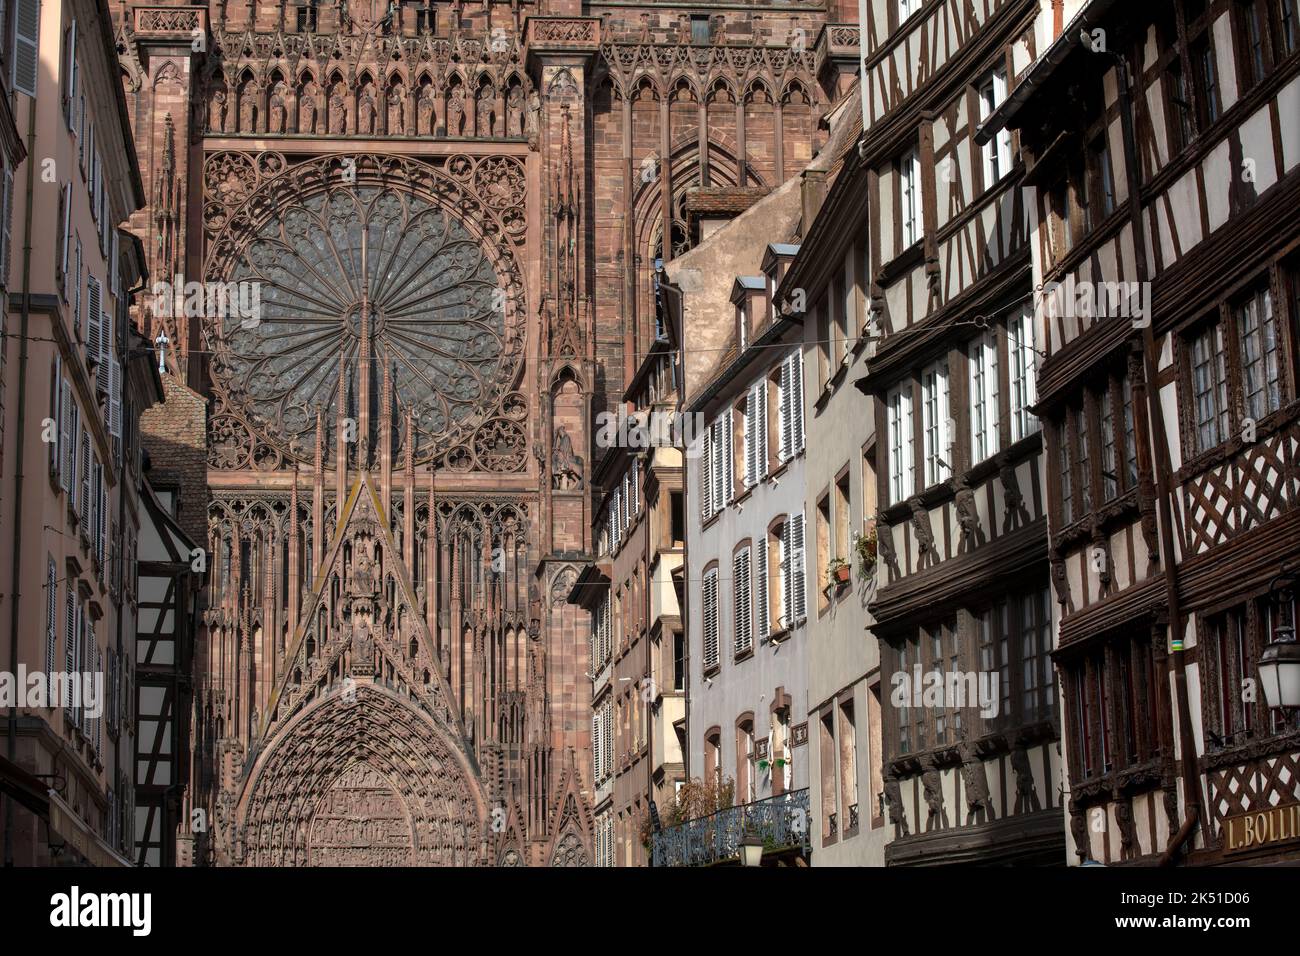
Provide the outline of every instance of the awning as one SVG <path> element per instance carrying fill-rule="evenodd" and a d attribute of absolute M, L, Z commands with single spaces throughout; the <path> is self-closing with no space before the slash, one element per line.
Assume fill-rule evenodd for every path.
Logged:
<path fill-rule="evenodd" d="M 43 819 L 48 818 L 49 810 L 48 785 L 43 781 L 7 758 L 0 756 L 0 791 Z"/>
<path fill-rule="evenodd" d="M 55 791 L 49 790 L 49 827 L 70 846 L 74 848 L 92 867 L 129 867 L 133 864 L 114 850 L 97 835 Z"/>

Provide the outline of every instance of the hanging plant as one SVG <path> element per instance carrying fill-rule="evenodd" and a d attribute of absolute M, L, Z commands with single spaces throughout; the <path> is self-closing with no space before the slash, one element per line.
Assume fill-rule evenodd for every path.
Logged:
<path fill-rule="evenodd" d="M 859 576 L 865 579 L 874 576 L 877 559 L 877 528 L 874 518 L 865 533 L 859 535 L 855 543 L 855 548 L 858 560 Z"/>

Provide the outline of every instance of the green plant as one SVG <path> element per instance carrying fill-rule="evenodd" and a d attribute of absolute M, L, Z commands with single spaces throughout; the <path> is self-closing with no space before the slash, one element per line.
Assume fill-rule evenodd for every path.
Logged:
<path fill-rule="evenodd" d="M 857 537 L 855 544 L 855 549 L 858 560 L 859 575 L 863 578 L 870 578 L 874 573 L 877 561 L 877 528 L 874 518 L 869 524 L 867 531 Z"/>
<path fill-rule="evenodd" d="M 717 775 L 711 780 L 692 779 L 684 782 L 662 814 L 664 827 L 670 827 L 732 807 L 734 803 L 734 780 Z"/>

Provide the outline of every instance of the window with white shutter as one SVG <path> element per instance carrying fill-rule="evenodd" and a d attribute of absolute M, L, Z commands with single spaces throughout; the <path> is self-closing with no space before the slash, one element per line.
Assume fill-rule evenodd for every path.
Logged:
<path fill-rule="evenodd" d="M 757 417 L 758 401 L 757 394 L 761 389 L 762 385 L 753 385 L 749 390 L 746 400 L 744 422 L 743 448 L 744 454 L 744 486 L 751 489 L 758 481 L 757 451 L 758 446 L 757 433 Z"/>
<path fill-rule="evenodd" d="M 79 447 L 80 451 L 78 467 L 78 473 L 81 479 L 79 498 L 78 514 L 81 520 L 80 528 L 83 538 L 89 540 L 90 529 L 87 520 L 90 503 L 91 479 L 91 450 L 90 433 L 83 427 L 79 436 Z"/>
<path fill-rule="evenodd" d="M 0 284 L 8 290 L 12 255 L 12 234 L 14 179 L 13 171 L 6 167 L 4 171 L 3 192 L 0 202 L 4 205 L 0 208 L 0 255 Z"/>
<path fill-rule="evenodd" d="M 45 668 L 47 675 L 53 672 L 56 668 L 58 608 L 57 593 L 58 588 L 57 565 L 52 557 L 47 557 L 46 604 L 46 633 Z"/>
<path fill-rule="evenodd" d="M 58 455 L 59 459 L 58 470 L 59 485 L 66 493 L 72 488 L 71 471 L 75 457 L 73 446 L 75 435 L 73 428 L 73 413 L 76 407 L 72 400 L 69 384 L 61 378 L 58 383 L 59 397 L 57 422 L 58 426 Z M 57 365 L 61 375 L 61 360 Z"/>
<path fill-rule="evenodd" d="M 729 408 L 720 419 L 722 432 L 720 443 L 721 447 L 723 468 L 722 495 L 721 499 L 724 504 L 729 504 L 735 499 L 734 490 L 735 486 L 734 477 L 734 450 L 733 413 Z"/>
<path fill-rule="evenodd" d="M 717 666 L 719 659 L 719 614 L 718 597 L 719 573 L 717 568 L 713 568 L 705 573 L 702 584 L 703 630 L 703 664 L 706 669 Z"/>
<path fill-rule="evenodd" d="M 734 642 L 734 653 L 737 657 L 753 648 L 752 624 L 752 608 L 751 549 L 747 546 L 735 554 L 733 560 Z"/>
<path fill-rule="evenodd" d="M 804 397 L 803 354 L 801 349 L 787 359 L 790 366 L 791 391 L 789 400 L 791 408 L 793 454 L 797 455 L 803 451 L 805 446 Z"/>
<path fill-rule="evenodd" d="M 62 403 L 63 395 L 62 364 L 61 357 L 56 354 L 53 363 L 50 396 L 49 417 L 52 424 L 52 439 L 49 443 L 49 469 L 51 478 L 56 484 L 61 486 L 63 432 L 66 426 Z"/>
<path fill-rule="evenodd" d="M 795 624 L 804 619 L 806 615 L 806 586 L 804 516 L 802 512 L 790 518 L 790 552 L 792 588 L 791 593 L 791 625 Z"/>
<path fill-rule="evenodd" d="M 87 533 L 93 555 L 98 561 L 99 551 L 99 530 L 102 474 L 98 460 L 92 451 L 90 463 L 90 486 L 88 508 L 88 528 Z"/>
<path fill-rule="evenodd" d="M 71 182 L 63 186 L 60 199 L 60 217 L 62 224 L 59 265 L 59 280 L 63 301 L 69 301 L 69 275 L 71 263 Z"/>
<path fill-rule="evenodd" d="M 765 539 L 757 549 L 756 570 L 754 576 L 755 606 L 755 629 L 758 640 L 762 641 L 770 635 L 768 563 L 768 543 Z"/>
<path fill-rule="evenodd" d="M 74 130 L 76 114 L 76 105 L 79 94 L 78 87 L 78 69 L 76 52 L 77 46 L 77 22 L 73 19 L 65 36 L 65 41 L 63 65 L 64 71 L 63 108 L 66 126 L 70 130 Z"/>
<path fill-rule="evenodd" d="M 30 97 L 36 97 L 39 55 L 40 0 L 16 0 L 13 42 L 10 55 L 11 71 L 10 83 L 13 89 Z"/>
<path fill-rule="evenodd" d="M 701 478 L 702 520 L 707 522 L 713 515 L 715 507 L 713 493 L 713 429 L 711 425 L 703 430 L 703 454 L 699 459 L 701 463 L 700 474 Z"/>
<path fill-rule="evenodd" d="M 96 288 L 100 306 L 100 342 L 99 367 L 97 371 L 97 387 L 107 397 L 111 396 L 112 386 L 112 370 L 114 354 L 114 328 L 112 311 L 103 308 L 103 285 L 97 281 Z"/>
<path fill-rule="evenodd" d="M 779 457 L 782 462 L 787 461 L 799 454 L 804 448 L 803 370 L 802 351 L 797 351 L 785 359 L 780 367 L 779 388 L 780 394 L 779 425 Z"/>
<path fill-rule="evenodd" d="M 766 380 L 762 380 L 756 385 L 754 394 L 757 404 L 754 416 L 756 445 L 755 455 L 756 463 L 756 482 L 761 480 L 767 475 L 769 450 L 768 441 L 768 429 L 767 406 L 768 384 Z"/>
<path fill-rule="evenodd" d="M 76 672 L 79 621 L 79 608 L 76 598 L 76 580 L 69 579 L 66 584 L 65 599 L 64 643 L 64 669 L 66 674 L 72 675 Z M 65 681 L 63 707 L 70 708 L 73 702 L 70 682 Z"/>

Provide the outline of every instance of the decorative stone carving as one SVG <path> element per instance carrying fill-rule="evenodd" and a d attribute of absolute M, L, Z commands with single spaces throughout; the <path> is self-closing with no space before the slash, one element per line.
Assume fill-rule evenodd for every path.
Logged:
<path fill-rule="evenodd" d="M 553 448 L 551 465 L 552 485 L 556 490 L 573 490 L 581 487 L 582 481 L 583 459 L 576 454 L 566 429 L 562 425 L 556 429 L 553 439 Z"/>

